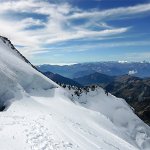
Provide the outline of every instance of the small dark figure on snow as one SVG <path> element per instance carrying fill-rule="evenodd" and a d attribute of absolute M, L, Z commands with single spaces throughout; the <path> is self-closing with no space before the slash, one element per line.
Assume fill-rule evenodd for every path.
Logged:
<path fill-rule="evenodd" d="M 108 92 L 109 91 L 105 90 L 105 93 L 108 97 Z"/>

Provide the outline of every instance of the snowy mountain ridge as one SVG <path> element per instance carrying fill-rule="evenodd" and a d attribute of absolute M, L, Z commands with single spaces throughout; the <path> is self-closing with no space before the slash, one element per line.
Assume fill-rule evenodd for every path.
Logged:
<path fill-rule="evenodd" d="M 0 102 L 0 106 L 7 105 L 9 105 L 9 102 L 6 100 L 10 100 L 14 98 L 16 94 L 20 95 L 21 98 L 22 96 L 22 92 L 24 91 L 28 93 L 29 92 L 33 90 L 31 89 L 37 88 L 35 89 L 50 88 L 57 87 L 55 83 L 49 80 L 34 69 L 33 68 L 29 61 L 27 61 L 25 57 L 22 57 L 22 56 L 6 38 L 0 37 L 0 84 L 1 82 L 0 91 L 0 98 L 1 96 Z M 41 84 L 40 84 L 36 82 L 41 82 Z"/>
<path fill-rule="evenodd" d="M 28 63 L 31 64 L 21 53 L 17 50 L 8 38 L 1 36 L 0 35 L 1 42 L 2 42 L 6 45 L 8 45 L 6 46 L 10 48 L 10 52 L 11 50 L 14 54 L 15 53 L 21 58 Z"/>
<path fill-rule="evenodd" d="M 97 87 L 94 91 L 90 89 L 88 93 L 84 91 L 77 97 L 74 93 L 74 89 L 67 89 L 66 91 L 53 82 L 36 70 L 17 53 L 7 41 L 5 43 L 1 37 L 0 40 L 0 106 L 6 108 L 8 110 L 0 112 L 0 149 L 5 150 L 149 150 L 150 144 L 150 128 L 137 117 L 123 99 L 119 99 L 110 94 L 106 95 L 103 89 Z"/>

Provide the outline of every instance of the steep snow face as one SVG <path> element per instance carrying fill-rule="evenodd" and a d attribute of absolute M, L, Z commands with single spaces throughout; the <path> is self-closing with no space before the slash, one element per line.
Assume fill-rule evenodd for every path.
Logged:
<path fill-rule="evenodd" d="M 0 108 L 4 106 L 9 105 L 13 98 L 20 99 L 24 93 L 28 93 L 32 91 L 39 90 L 45 90 L 56 87 L 56 84 L 49 80 L 44 76 L 40 73 L 36 71 L 26 59 L 18 53 L 11 43 L 6 38 L 0 37 Z"/>
<path fill-rule="evenodd" d="M 14 101 L 6 112 L 0 112 L 0 149 L 5 150 L 149 150 L 150 144 L 150 128 L 143 123 L 132 111 L 125 101 L 117 98 L 111 95 L 107 96 L 101 88 L 94 91 L 90 91 L 87 93 L 83 93 L 78 97 L 75 96 L 73 90 L 68 90 L 68 93 L 37 71 L 17 52 L 13 50 L 10 44 L 0 39 L 0 98 L 1 106 L 6 105 Z"/>
<path fill-rule="evenodd" d="M 76 89 L 71 89 L 67 88 L 67 91 L 70 93 L 69 98 L 77 104 L 86 108 L 94 111 L 101 114 L 102 115 L 104 115 L 104 117 L 109 123 L 102 122 L 100 121 L 101 126 L 107 130 L 124 139 L 130 143 L 134 145 L 135 145 L 141 149 L 149 149 L 150 147 L 150 128 L 141 120 L 134 113 L 130 106 L 123 99 L 119 98 L 116 97 L 110 94 L 107 95 L 103 89 L 99 87 L 98 87 L 93 90 L 89 89 L 89 91 L 82 90 L 78 96 L 75 93 Z"/>

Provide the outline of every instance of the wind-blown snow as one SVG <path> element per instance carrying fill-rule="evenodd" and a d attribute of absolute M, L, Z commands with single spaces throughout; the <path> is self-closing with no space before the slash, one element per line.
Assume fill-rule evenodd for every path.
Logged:
<path fill-rule="evenodd" d="M 29 64 L 24 61 L 16 52 L 11 49 L 7 43 L 4 43 L 0 38 L 0 101 L 2 105 L 10 105 L 7 111 L 0 112 L 0 149 L 5 150 L 78 150 L 149 150 L 150 144 L 150 128 L 139 119 L 132 111 L 125 101 L 117 98 L 111 95 L 107 96 L 101 88 L 87 93 L 83 93 L 80 97 L 72 96 L 70 95 L 75 91 L 71 90 L 68 93 L 37 71 Z"/>

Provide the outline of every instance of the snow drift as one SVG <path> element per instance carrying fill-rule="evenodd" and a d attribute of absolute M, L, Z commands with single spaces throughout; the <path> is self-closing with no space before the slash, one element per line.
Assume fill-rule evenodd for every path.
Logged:
<path fill-rule="evenodd" d="M 145 124 L 134 114 L 132 110 L 123 99 L 119 99 L 109 94 L 107 97 L 102 88 L 98 88 L 94 91 L 84 92 L 79 96 L 74 95 L 74 90 L 65 91 L 53 82 L 44 76 L 33 67 L 12 45 L 6 38 L 0 37 L 0 106 L 10 106 L 7 111 L 0 112 L 0 149 L 5 150 L 84 150 L 149 150 L 150 146 L 150 128 Z"/>

